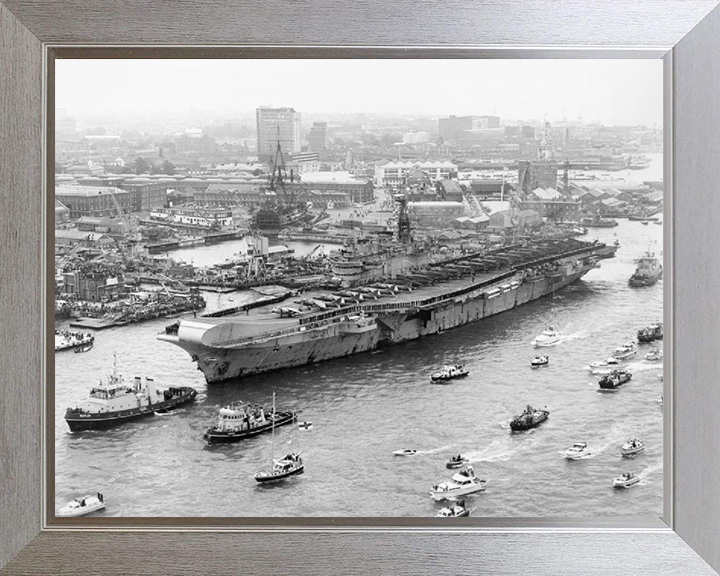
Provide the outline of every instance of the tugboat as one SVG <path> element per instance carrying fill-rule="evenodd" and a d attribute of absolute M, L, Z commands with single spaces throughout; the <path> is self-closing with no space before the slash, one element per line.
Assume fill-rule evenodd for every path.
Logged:
<path fill-rule="evenodd" d="M 581 225 L 589 228 L 594 227 L 599 227 L 603 228 L 619 226 L 617 220 L 609 218 L 603 218 L 597 215 L 593 218 L 587 217 L 581 219 Z"/>
<path fill-rule="evenodd" d="M 621 346 L 615 349 L 611 356 L 619 360 L 623 360 L 629 358 L 637 353 L 637 347 L 634 343 L 630 342 L 626 342 Z"/>
<path fill-rule="evenodd" d="M 546 347 L 551 346 L 556 344 L 560 341 L 561 337 L 560 332 L 556 331 L 553 326 L 549 326 L 549 327 L 533 340 L 533 347 Z"/>
<path fill-rule="evenodd" d="M 532 408 L 529 404 L 526 408 L 520 415 L 515 416 L 510 423 L 510 427 L 512 431 L 521 431 L 530 429 L 536 427 L 543 422 L 549 417 L 549 412 L 550 411 Z"/>
<path fill-rule="evenodd" d="M 398 456 L 411 456 L 416 454 L 418 450 L 412 449 L 402 449 L 394 451 L 393 450 L 393 455 Z"/>
<path fill-rule="evenodd" d="M 621 449 L 621 453 L 623 457 L 634 457 L 639 453 L 645 450 L 645 446 L 642 441 L 636 439 L 632 439 L 627 442 L 623 445 Z"/>
<path fill-rule="evenodd" d="M 612 356 L 603 361 L 599 361 L 593 362 L 588 365 L 588 368 L 592 374 L 601 375 L 608 374 L 617 369 L 620 364 L 620 360 L 613 356 Z"/>
<path fill-rule="evenodd" d="M 449 481 L 433 485 L 430 495 L 434 500 L 438 501 L 450 499 L 485 490 L 486 481 L 475 476 L 472 466 L 468 466 L 467 469 L 461 471 L 453 475 Z"/>
<path fill-rule="evenodd" d="M 593 453 L 586 442 L 576 442 L 566 451 L 565 456 L 568 459 L 573 460 L 577 460 L 589 456 Z"/>
<path fill-rule="evenodd" d="M 77 498 L 70 502 L 65 506 L 59 509 L 56 516 L 61 517 L 77 517 L 89 514 L 96 511 L 104 509 L 106 506 L 103 495 L 98 492 L 96 496 L 86 496 Z"/>
<path fill-rule="evenodd" d="M 467 376 L 470 372 L 461 365 L 446 365 L 439 371 L 431 374 L 430 379 L 431 382 L 441 382 L 448 381 L 452 379 L 461 378 Z"/>
<path fill-rule="evenodd" d="M 631 380 L 632 375 L 628 370 L 619 369 L 611 372 L 611 373 L 604 376 L 600 379 L 599 384 L 600 388 L 606 390 L 614 390 Z"/>
<path fill-rule="evenodd" d="M 441 508 L 436 515 L 436 517 L 468 517 L 470 514 L 470 510 L 466 508 L 464 500 L 460 500 L 455 503 L 455 505 Z"/>
<path fill-rule="evenodd" d="M 645 255 L 638 260 L 638 265 L 635 272 L 628 281 L 629 287 L 645 287 L 654 285 L 662 276 L 662 266 L 654 253 L 648 251 Z"/>
<path fill-rule="evenodd" d="M 613 487 L 618 488 L 626 488 L 638 483 L 641 480 L 638 476 L 631 472 L 626 472 L 619 477 L 613 478 Z"/>
<path fill-rule="evenodd" d="M 450 469 L 461 468 L 464 464 L 468 462 L 467 458 L 460 454 L 456 456 L 452 456 L 446 463 L 446 468 Z"/>
<path fill-rule="evenodd" d="M 532 368 L 536 368 L 549 365 L 549 357 L 546 355 L 542 356 L 536 356 L 531 362 L 531 366 Z"/>
<path fill-rule="evenodd" d="M 140 377 L 135 378 L 133 384 L 126 384 L 121 376 L 117 372 L 117 363 L 115 357 L 113 373 L 108 377 L 108 382 L 92 388 L 87 399 L 78 405 L 66 410 L 65 419 L 72 432 L 107 428 L 140 418 L 153 415 L 157 412 L 166 412 L 195 399 L 197 392 L 193 387 L 169 387 L 164 389 L 156 387 L 152 378 L 146 378 L 143 384 Z"/>
<path fill-rule="evenodd" d="M 236 442 L 249 437 L 271 430 L 273 426 L 280 426 L 292 423 L 297 419 L 298 411 L 294 410 L 267 413 L 262 406 L 252 405 L 237 401 L 220 409 L 217 424 L 205 432 L 204 437 L 208 444 Z"/>
<path fill-rule="evenodd" d="M 92 334 L 80 332 L 74 332 L 67 330 L 55 330 L 55 351 L 62 351 L 85 346 L 94 342 L 94 337 Z"/>
<path fill-rule="evenodd" d="M 643 343 L 650 342 L 663 339 L 663 323 L 658 323 L 642 329 L 638 331 L 637 336 L 639 342 Z"/>

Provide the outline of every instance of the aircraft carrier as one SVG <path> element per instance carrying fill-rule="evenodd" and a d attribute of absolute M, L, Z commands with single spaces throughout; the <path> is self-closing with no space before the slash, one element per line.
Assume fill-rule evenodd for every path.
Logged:
<path fill-rule="evenodd" d="M 534 240 L 431 263 L 425 254 L 388 256 L 402 261 L 402 266 L 379 266 L 376 279 L 367 274 L 372 265 L 363 266 L 357 257 L 354 261 L 360 283 L 355 285 L 345 277 L 343 288 L 336 291 L 318 290 L 290 297 L 292 305 L 278 306 L 276 300 L 232 316 L 185 319 L 167 327 L 157 338 L 185 348 L 210 383 L 352 355 L 437 333 L 497 314 L 550 294 L 576 281 L 598 265 L 598 260 L 615 257 L 616 247 L 596 242 L 584 242 L 574 239 Z M 347 272 L 348 257 L 336 264 Z"/>

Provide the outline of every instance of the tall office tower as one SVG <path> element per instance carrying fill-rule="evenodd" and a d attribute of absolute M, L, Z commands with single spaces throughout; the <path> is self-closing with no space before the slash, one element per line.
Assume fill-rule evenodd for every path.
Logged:
<path fill-rule="evenodd" d="M 273 158 L 279 141 L 283 154 L 290 154 L 300 152 L 300 115 L 292 108 L 281 108 L 261 107 L 256 110 L 257 126 L 257 153 L 260 160 L 268 160 Z"/>
<path fill-rule="evenodd" d="M 309 151 L 320 153 L 326 150 L 327 122 L 314 122 L 310 130 L 308 137 Z"/>

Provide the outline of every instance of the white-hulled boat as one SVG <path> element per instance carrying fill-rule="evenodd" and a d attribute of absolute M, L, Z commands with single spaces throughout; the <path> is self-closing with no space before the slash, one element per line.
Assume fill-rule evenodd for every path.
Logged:
<path fill-rule="evenodd" d="M 620 365 L 620 360 L 612 356 L 603 361 L 599 361 L 593 362 L 588 365 L 588 368 L 592 374 L 601 375 L 609 374 L 614 370 Z"/>
<path fill-rule="evenodd" d="M 485 490 L 486 481 L 475 476 L 473 467 L 468 465 L 467 469 L 461 471 L 457 473 L 448 481 L 433 485 L 430 495 L 434 500 L 438 501 L 450 499 Z"/>
<path fill-rule="evenodd" d="M 56 516 L 63 517 L 76 517 L 86 515 L 96 511 L 104 509 L 106 506 L 103 495 L 98 492 L 96 496 L 86 496 L 77 498 L 70 502 L 65 506 L 59 509 Z"/>
<path fill-rule="evenodd" d="M 565 453 L 565 458 L 572 460 L 577 460 L 586 457 L 590 456 L 592 452 L 590 448 L 586 442 L 577 442 L 572 445 Z"/>
<path fill-rule="evenodd" d="M 641 480 L 638 476 L 631 472 L 623 473 L 620 477 L 613 478 L 613 487 L 618 488 L 626 488 L 638 483 Z"/>
<path fill-rule="evenodd" d="M 416 454 L 418 450 L 412 449 L 398 449 L 400 450 L 393 451 L 393 455 L 398 456 L 411 456 Z"/>
<path fill-rule="evenodd" d="M 549 357 L 546 355 L 542 356 L 536 356 L 531 362 L 531 366 L 532 368 L 536 368 L 549 365 Z"/>
<path fill-rule="evenodd" d="M 61 351 L 85 346 L 94 342 L 94 337 L 91 333 L 75 332 L 68 330 L 55 330 L 55 351 Z"/>
<path fill-rule="evenodd" d="M 656 348 L 652 350 L 646 354 L 645 359 L 649 361 L 658 361 L 663 360 L 664 355 L 662 350 L 660 350 Z"/>
<path fill-rule="evenodd" d="M 637 346 L 632 342 L 626 342 L 621 346 L 615 349 L 611 356 L 621 360 L 623 360 L 635 355 L 637 352 Z"/>
<path fill-rule="evenodd" d="M 636 439 L 632 439 L 627 442 L 622 446 L 621 450 L 622 456 L 627 457 L 634 457 L 639 453 L 645 450 L 645 446 L 643 442 Z"/>
<path fill-rule="evenodd" d="M 275 420 L 273 417 L 271 428 L 272 435 L 271 454 L 272 468 L 268 471 L 260 471 L 254 474 L 255 480 L 260 483 L 265 483 L 277 481 L 296 475 L 304 473 L 304 462 L 300 456 L 300 452 L 294 453 L 290 453 L 278 460 L 274 460 L 274 438 Z M 276 414 L 275 401 L 275 393 L 273 393 L 273 401 L 272 414 Z"/>
<path fill-rule="evenodd" d="M 468 517 L 471 511 L 465 507 L 464 501 L 459 501 L 454 505 L 450 506 L 441 508 L 436 515 L 436 517 Z"/>
<path fill-rule="evenodd" d="M 560 341 L 561 337 L 561 333 L 552 326 L 550 326 L 545 330 L 533 340 L 533 347 L 544 347 L 551 346 L 556 344 Z"/>
<path fill-rule="evenodd" d="M 439 371 L 431 374 L 430 378 L 431 382 L 443 382 L 458 378 L 466 377 L 470 372 L 461 365 L 446 365 Z"/>

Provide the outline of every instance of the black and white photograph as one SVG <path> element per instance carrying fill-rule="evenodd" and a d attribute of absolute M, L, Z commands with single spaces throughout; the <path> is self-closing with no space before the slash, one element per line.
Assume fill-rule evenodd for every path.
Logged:
<path fill-rule="evenodd" d="M 54 508 L 56 517 L 369 517 L 658 517 L 663 513 L 663 62 L 637 59 L 59 59 L 55 61 L 54 160 L 54 398 Z"/>

